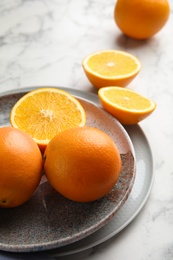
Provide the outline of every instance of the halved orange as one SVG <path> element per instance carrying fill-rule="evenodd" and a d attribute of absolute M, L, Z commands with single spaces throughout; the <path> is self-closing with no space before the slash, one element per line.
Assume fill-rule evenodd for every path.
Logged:
<path fill-rule="evenodd" d="M 99 89 L 100 88 L 108 86 L 117 86 L 124 87 L 126 86 L 134 79 L 141 69 L 141 63 L 138 58 L 131 54 L 127 52 L 116 50 L 102 50 L 104 51 L 99 51 L 88 55 L 83 59 L 82 64 L 85 73 L 88 79 L 91 83 L 94 86 Z"/>
<path fill-rule="evenodd" d="M 114 87 L 108 87 L 99 89 L 98 94 L 99 99 L 101 104 L 105 110 L 106 110 L 119 120 L 121 124 L 128 125 L 136 124 L 139 122 L 150 115 L 155 109 L 157 104 L 153 101 L 137 93 L 136 92 L 126 88 L 116 87 L 112 86 Z"/>
<path fill-rule="evenodd" d="M 13 127 L 20 129 L 28 133 L 36 142 L 43 151 L 47 145 L 52 138 L 58 133 L 70 128 L 78 126 L 84 126 L 86 122 L 86 114 L 84 109 L 78 100 L 73 96 L 69 93 L 63 90 L 56 88 L 40 88 L 29 92 L 19 99 L 13 107 L 11 111 L 10 118 L 10 122 Z"/>

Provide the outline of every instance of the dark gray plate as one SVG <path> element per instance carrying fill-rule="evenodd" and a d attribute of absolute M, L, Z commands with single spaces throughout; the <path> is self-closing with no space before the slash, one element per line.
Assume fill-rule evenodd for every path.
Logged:
<path fill-rule="evenodd" d="M 112 137 L 116 143 L 121 154 L 123 164 L 123 168 L 118 182 L 113 189 L 108 195 L 101 199 L 91 203 L 78 203 L 70 201 L 59 194 L 50 186 L 44 176 L 37 190 L 31 199 L 25 204 L 20 207 L 12 209 L 0 209 L 0 250 L 19 252 L 30 252 L 39 251 L 61 247 L 82 239 L 92 234 L 98 230 L 111 220 L 120 209 L 127 199 L 134 183 L 135 175 L 135 156 L 132 143 L 126 131 L 117 120 L 103 110 L 92 101 L 92 96 L 84 92 L 66 88 L 62 88 L 76 96 L 85 108 L 87 115 L 87 125 L 97 127 L 104 131 Z M 0 96 L 0 126 L 9 125 L 9 113 L 14 103 L 24 94 L 34 88 L 29 88 L 6 93 Z"/>

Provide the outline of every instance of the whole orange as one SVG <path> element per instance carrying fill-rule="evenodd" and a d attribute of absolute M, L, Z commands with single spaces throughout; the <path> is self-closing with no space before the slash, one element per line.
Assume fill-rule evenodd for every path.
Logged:
<path fill-rule="evenodd" d="M 45 151 L 44 158 L 45 158 L 44 169 L 48 180 L 53 187 L 61 194 L 65 197 L 74 201 L 81 202 L 88 202 L 96 200 L 104 196 L 113 188 L 119 177 L 122 166 L 120 154 L 115 142 L 105 132 L 92 127 L 86 126 L 84 127 L 72 128 L 60 133 L 53 138 L 48 145 Z"/>
<path fill-rule="evenodd" d="M 0 207 L 16 207 L 24 203 L 30 199 L 40 182 L 42 174 L 42 156 L 40 151 L 37 145 L 33 139 L 27 134 L 20 130 L 16 129 L 12 127 L 2 127 L 0 130 Z"/>
<path fill-rule="evenodd" d="M 170 8 L 169 4 L 167 0 L 117 0 L 114 11 L 114 18 L 117 25 L 122 31 L 123 33 L 132 38 L 139 39 L 146 39 L 152 36 L 161 30 L 166 23 L 168 19 L 170 12 Z"/>

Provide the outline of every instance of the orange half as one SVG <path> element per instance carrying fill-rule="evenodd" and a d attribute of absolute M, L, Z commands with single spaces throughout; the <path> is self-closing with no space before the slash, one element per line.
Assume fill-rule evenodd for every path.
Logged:
<path fill-rule="evenodd" d="M 132 90 L 119 87 L 105 87 L 107 88 L 103 88 L 99 89 L 98 94 L 99 99 L 101 104 L 105 110 L 106 110 L 119 120 L 122 124 L 129 125 L 136 124 L 147 117 L 154 111 L 156 107 L 156 103 L 148 98 L 144 97 Z"/>
<path fill-rule="evenodd" d="M 94 86 L 99 89 L 100 88 L 108 86 L 117 86 L 124 87 L 126 86 L 134 79 L 141 69 L 141 63 L 138 58 L 131 54 L 123 51 L 113 50 L 102 50 L 104 51 L 99 51 L 91 54 L 87 56 L 83 59 L 82 64 L 84 71 L 88 79 L 91 83 Z"/>
<path fill-rule="evenodd" d="M 52 138 L 58 133 L 70 128 L 78 126 L 84 126 L 86 122 L 86 114 L 84 109 L 78 100 L 66 91 L 55 88 L 40 88 L 29 92 L 16 102 L 11 111 L 10 118 L 10 122 L 13 127 L 20 129 L 28 133 L 36 142 L 43 151 L 47 145 Z"/>

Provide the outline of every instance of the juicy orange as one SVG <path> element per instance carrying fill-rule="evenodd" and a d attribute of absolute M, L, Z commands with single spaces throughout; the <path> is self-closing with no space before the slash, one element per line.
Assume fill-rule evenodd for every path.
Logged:
<path fill-rule="evenodd" d="M 57 133 L 69 128 L 77 126 L 84 126 L 86 121 L 86 114 L 84 109 L 78 100 L 69 93 L 65 91 L 61 90 L 57 88 L 40 88 L 27 93 L 21 98 L 14 106 L 11 111 L 10 120 L 12 126 L 16 128 L 20 129 L 28 133 L 36 142 L 43 151 L 49 142 Z"/>
<path fill-rule="evenodd" d="M 37 145 L 31 137 L 26 133 L 12 127 L 2 127 L 0 130 L 0 163 L 1 167 L 0 174 L 0 207 L 8 208 L 11 207 L 16 207 L 21 205 L 30 199 L 33 194 L 37 188 L 41 179 L 42 173 L 42 156 L 40 151 Z"/>
<path fill-rule="evenodd" d="M 128 85 L 136 76 L 139 72 L 141 68 L 141 62 L 133 55 L 129 53 L 117 50 L 102 50 L 104 51 L 100 51 L 87 55 L 83 60 L 82 64 L 86 75 L 92 85 L 99 89 L 99 88 L 109 86 L 119 86 L 124 87 Z"/>
<path fill-rule="evenodd" d="M 56 135 L 50 142 L 46 148 L 44 156 L 45 160 L 44 167 L 45 173 L 50 184 L 62 195 L 69 199 L 80 202 L 88 202 L 96 200 L 104 196 L 113 188 L 119 177 L 122 165 L 120 155 L 117 147 L 113 140 L 104 132 L 95 128 L 86 126 L 80 128 L 80 127 L 69 129 Z"/>
<path fill-rule="evenodd" d="M 134 91 L 131 90 L 118 87 L 106 87 L 108 88 L 103 88 L 98 91 L 98 95 L 100 102 L 105 110 L 106 110 L 114 116 L 123 124 L 131 125 L 132 124 L 136 124 L 148 116 L 154 111 L 156 107 L 156 103 L 153 101 L 149 99 L 142 96 Z"/>
<path fill-rule="evenodd" d="M 117 0 L 115 7 L 114 14 L 114 18 L 117 25 L 123 33 L 132 38 L 139 39 L 146 39 L 152 36 L 161 30 L 166 23 L 169 17 L 170 11 L 169 2 L 166 0 Z"/>

